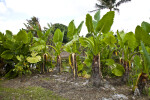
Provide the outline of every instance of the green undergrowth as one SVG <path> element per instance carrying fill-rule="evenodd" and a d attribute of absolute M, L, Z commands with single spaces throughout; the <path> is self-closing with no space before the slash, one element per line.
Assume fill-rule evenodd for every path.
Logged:
<path fill-rule="evenodd" d="M 1 80 L 0 83 L 0 100 L 66 100 L 66 99 L 59 96 L 55 94 L 51 91 L 43 88 L 41 87 L 33 87 L 17 88 L 5 88 L 1 86 L 2 82 Z"/>

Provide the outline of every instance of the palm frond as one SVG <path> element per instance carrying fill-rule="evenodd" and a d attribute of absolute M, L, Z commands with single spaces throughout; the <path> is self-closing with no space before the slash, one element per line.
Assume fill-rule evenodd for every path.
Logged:
<path fill-rule="evenodd" d="M 130 1 L 132 0 L 119 0 L 121 1 L 117 2 L 116 7 L 120 6 L 120 4 L 125 3 Z"/>
<path fill-rule="evenodd" d="M 113 8 L 115 12 L 116 11 L 119 13 L 120 10 L 117 8 Z"/>
<path fill-rule="evenodd" d="M 95 6 L 100 9 L 104 9 L 108 7 L 104 5 L 100 5 L 96 3 L 96 5 Z"/>
<path fill-rule="evenodd" d="M 99 10 L 101 9 L 96 9 L 88 12 L 91 12 L 89 13 L 94 12 Z"/>

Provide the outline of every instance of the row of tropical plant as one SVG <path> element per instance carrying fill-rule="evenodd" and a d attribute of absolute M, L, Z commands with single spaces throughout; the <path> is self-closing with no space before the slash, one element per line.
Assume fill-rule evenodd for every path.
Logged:
<path fill-rule="evenodd" d="M 133 91 L 137 90 L 141 93 L 143 93 L 145 87 L 149 79 L 150 59 L 150 24 L 146 22 L 142 22 L 141 26 L 138 25 L 135 30 L 135 33 L 131 32 L 126 33 L 123 31 L 118 31 L 115 33 L 110 30 L 113 23 L 115 14 L 114 11 L 107 12 L 101 19 L 100 15 L 100 11 L 98 11 L 93 17 L 89 14 L 86 15 L 85 23 L 88 31 L 86 37 L 80 36 L 80 34 L 84 21 L 81 22 L 78 27 L 76 27 L 73 20 L 69 23 L 67 32 L 67 36 L 68 40 L 67 43 L 63 43 L 64 31 L 61 31 L 59 28 L 55 30 L 54 34 L 52 35 L 53 28 L 49 25 L 50 26 L 46 30 L 42 31 L 39 24 L 38 24 L 33 27 L 26 26 L 31 29 L 29 31 L 22 29 L 15 35 L 7 29 L 5 34 L 0 32 L 0 68 L 5 69 L 6 77 L 10 76 L 12 77 L 20 75 L 30 74 L 36 71 L 40 71 L 38 72 L 44 73 L 52 71 L 56 73 L 62 73 L 62 63 L 61 52 L 65 51 L 69 53 L 68 62 L 70 66 L 70 71 L 75 79 L 80 76 L 84 77 L 88 77 L 90 76 L 93 86 L 98 87 L 102 86 L 102 80 L 106 75 L 121 77 L 122 81 L 125 83 L 132 81 L 131 83 L 133 86 Z M 57 62 L 54 67 L 53 61 Z M 84 51 L 85 55 L 82 55 Z"/>

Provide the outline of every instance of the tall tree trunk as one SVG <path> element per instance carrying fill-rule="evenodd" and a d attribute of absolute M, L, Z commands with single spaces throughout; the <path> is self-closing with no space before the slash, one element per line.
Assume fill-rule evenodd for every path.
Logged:
<path fill-rule="evenodd" d="M 77 69 L 77 62 L 76 57 L 76 53 L 73 53 L 72 56 L 72 61 L 73 69 L 73 73 L 75 80 L 78 76 Z"/>
<path fill-rule="evenodd" d="M 43 73 L 47 72 L 46 66 L 47 58 L 47 54 L 43 54 L 43 60 L 41 70 L 42 74 Z"/>
<path fill-rule="evenodd" d="M 99 59 L 99 55 L 94 55 L 92 65 L 92 78 L 91 76 L 92 80 L 93 86 L 98 87 L 101 85 L 101 78 L 100 67 L 99 63 L 100 65 Z"/>
<path fill-rule="evenodd" d="M 57 60 L 56 69 L 56 73 L 60 73 L 61 71 L 61 64 L 62 66 L 61 61 L 61 56 L 59 55 L 57 55 Z"/>

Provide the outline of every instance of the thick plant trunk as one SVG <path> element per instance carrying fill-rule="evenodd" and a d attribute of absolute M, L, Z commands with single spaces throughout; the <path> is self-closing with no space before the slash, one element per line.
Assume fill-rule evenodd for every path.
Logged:
<path fill-rule="evenodd" d="M 72 55 L 72 61 L 73 69 L 73 73 L 75 80 L 78 76 L 77 67 L 76 54 L 74 52 Z"/>
<path fill-rule="evenodd" d="M 92 78 L 91 76 L 92 80 L 93 86 L 98 87 L 101 85 L 101 77 L 102 79 L 101 75 L 100 68 L 100 63 L 99 56 L 97 55 L 95 56 L 94 54 L 92 65 Z"/>
<path fill-rule="evenodd" d="M 47 72 L 46 66 L 47 58 L 47 54 L 44 54 L 43 56 L 43 60 L 41 70 L 42 74 L 43 73 Z"/>
<path fill-rule="evenodd" d="M 146 73 L 141 73 L 140 78 L 139 76 L 138 84 L 137 84 L 140 94 L 142 94 L 144 90 L 145 86 L 147 82 L 148 76 Z"/>
<path fill-rule="evenodd" d="M 123 64 L 125 71 L 124 75 L 123 73 L 122 81 L 125 83 L 127 83 L 129 79 L 129 71 L 130 71 L 129 67 L 129 63 L 126 61 L 125 60 Z"/>
<path fill-rule="evenodd" d="M 71 55 L 70 53 L 69 58 L 70 69 L 71 71 L 72 77 L 74 77 L 73 69 L 73 65 L 72 54 Z"/>
<path fill-rule="evenodd" d="M 61 56 L 59 55 L 58 54 L 57 58 L 56 71 L 56 73 L 60 73 L 61 71 Z"/>

